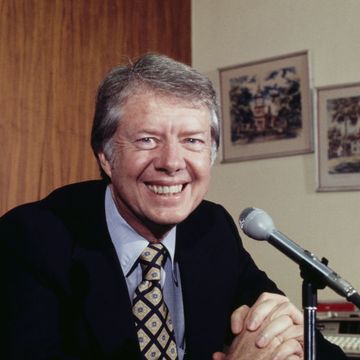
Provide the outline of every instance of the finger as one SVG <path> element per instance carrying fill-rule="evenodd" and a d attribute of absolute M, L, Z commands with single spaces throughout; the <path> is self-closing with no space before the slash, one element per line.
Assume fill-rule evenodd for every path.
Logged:
<path fill-rule="evenodd" d="M 290 356 L 285 359 L 288 360 L 304 360 L 304 358 L 300 356 L 294 355 L 290 355 Z M 279 359 L 275 357 L 276 358 L 271 359 L 274 360 L 279 360 Z"/>
<path fill-rule="evenodd" d="M 225 360 L 225 354 L 220 352 L 217 352 L 213 354 L 212 359 L 215 360 Z"/>
<path fill-rule="evenodd" d="M 276 294 L 263 293 L 251 308 L 246 319 L 246 325 L 247 329 L 251 331 L 255 331 L 263 322 L 274 310 L 275 308 L 284 303 L 289 303 L 289 300 L 284 296 Z"/>
<path fill-rule="evenodd" d="M 287 331 L 290 328 L 294 326 L 291 318 L 287 315 L 283 315 L 273 320 L 266 325 L 260 332 L 256 339 L 256 345 L 261 348 L 266 347 L 273 339 L 278 338 L 281 343 L 289 338 L 284 339 L 283 333 Z M 290 336 L 290 331 L 288 331 L 288 336 Z"/>
<path fill-rule="evenodd" d="M 285 331 L 279 335 L 277 336 L 282 343 L 291 339 L 294 339 L 298 341 L 303 348 L 304 340 L 304 330 L 303 325 L 294 325 L 290 327 Z"/>
<path fill-rule="evenodd" d="M 233 334 L 237 335 L 241 332 L 244 326 L 244 323 L 247 316 L 250 308 L 246 305 L 243 305 L 235 310 L 232 314 L 231 317 L 231 327 Z"/>
<path fill-rule="evenodd" d="M 273 355 L 272 359 L 275 360 L 291 360 L 289 359 L 295 360 L 302 359 L 304 354 L 303 353 L 303 348 L 302 346 L 298 341 L 294 339 L 290 339 L 277 346 L 274 352 L 273 351 Z"/>
<path fill-rule="evenodd" d="M 285 314 L 291 318 L 294 324 L 303 324 L 303 314 L 295 305 L 290 302 L 284 302 L 275 307 L 270 316 L 270 319 L 274 319 Z"/>
<path fill-rule="evenodd" d="M 303 324 L 295 325 L 294 326 L 292 318 L 287 315 L 282 315 L 265 325 L 259 334 L 256 339 L 256 345 L 261 348 L 266 346 L 276 337 L 282 342 L 293 338 L 303 343 Z"/>

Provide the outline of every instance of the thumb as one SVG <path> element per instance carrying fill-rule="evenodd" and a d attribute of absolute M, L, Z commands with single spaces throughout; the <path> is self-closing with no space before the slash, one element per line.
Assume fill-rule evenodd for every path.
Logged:
<path fill-rule="evenodd" d="M 213 360 L 225 360 L 225 354 L 221 352 L 217 352 L 213 354 L 212 359 Z"/>
<path fill-rule="evenodd" d="M 249 308 L 247 305 L 243 305 L 235 310 L 232 314 L 231 317 L 231 328 L 234 335 L 237 335 L 243 330 L 244 326 L 245 320 L 249 312 Z"/>

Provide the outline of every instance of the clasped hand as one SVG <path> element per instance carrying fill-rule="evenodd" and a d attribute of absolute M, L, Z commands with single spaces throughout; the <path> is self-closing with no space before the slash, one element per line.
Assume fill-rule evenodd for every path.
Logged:
<path fill-rule="evenodd" d="M 276 294 L 263 293 L 251 308 L 245 305 L 240 307 L 232 313 L 231 322 L 231 329 L 235 336 L 227 354 L 219 352 L 213 354 L 213 360 L 301 360 L 304 358 L 303 349 L 303 313 L 298 309 L 284 296 Z"/>

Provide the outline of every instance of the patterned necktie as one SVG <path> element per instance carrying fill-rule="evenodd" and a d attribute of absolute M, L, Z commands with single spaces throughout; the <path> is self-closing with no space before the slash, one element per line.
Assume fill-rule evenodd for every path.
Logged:
<path fill-rule="evenodd" d="M 143 280 L 136 289 L 133 302 L 133 311 L 135 318 L 135 322 L 141 353 L 145 359 L 154 360 L 173 360 L 177 359 L 177 352 L 172 321 L 171 320 L 169 311 L 164 301 L 160 282 L 161 266 L 165 263 L 167 252 L 161 243 L 151 244 L 143 251 L 139 258 L 143 273 Z"/>

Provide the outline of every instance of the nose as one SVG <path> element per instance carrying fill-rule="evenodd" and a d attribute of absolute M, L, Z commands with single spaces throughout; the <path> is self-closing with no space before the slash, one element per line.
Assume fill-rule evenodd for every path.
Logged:
<path fill-rule="evenodd" d="M 185 169 L 186 165 L 183 150 L 179 144 L 173 143 L 167 143 L 160 148 L 156 158 L 154 161 L 154 165 L 156 170 L 165 172 L 170 175 L 175 173 L 181 170 Z"/>

